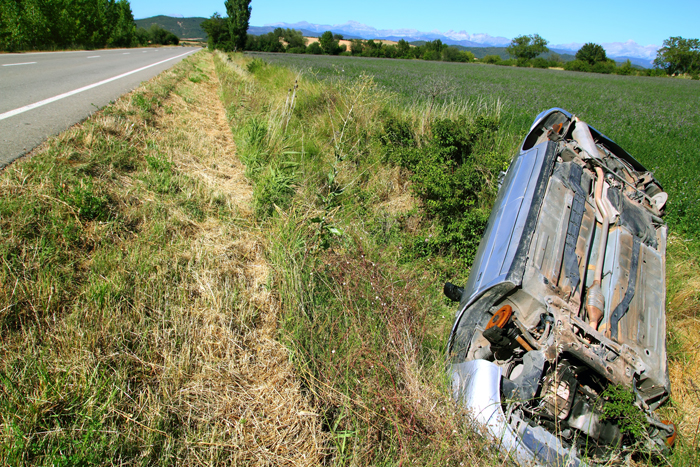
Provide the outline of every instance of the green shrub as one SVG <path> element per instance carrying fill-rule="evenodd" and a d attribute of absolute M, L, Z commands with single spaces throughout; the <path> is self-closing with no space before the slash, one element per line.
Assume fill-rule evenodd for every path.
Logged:
<path fill-rule="evenodd" d="M 578 60 L 574 60 L 566 63 L 565 62 L 564 69 L 568 71 L 591 72 L 591 66 L 586 61 Z"/>
<path fill-rule="evenodd" d="M 646 433 L 646 422 L 644 414 L 634 403 L 636 398 L 634 393 L 630 390 L 621 385 L 611 385 L 603 392 L 602 396 L 605 401 L 603 408 L 604 420 L 610 420 L 617 424 L 623 434 L 628 434 L 636 438 L 642 438 Z"/>
<path fill-rule="evenodd" d="M 275 210 L 275 206 L 284 209 L 288 207 L 294 194 L 294 185 L 296 177 L 295 170 L 296 164 L 287 162 L 276 165 L 272 165 L 268 166 L 267 170 L 261 172 L 254 187 L 253 194 L 253 198 L 254 210 L 257 217 L 262 218 L 271 216 Z"/>
<path fill-rule="evenodd" d="M 247 68 L 248 72 L 252 73 L 254 74 L 267 66 L 267 64 L 264 60 L 256 58 L 255 58 L 250 62 L 248 63 Z"/>
<path fill-rule="evenodd" d="M 550 64 L 551 63 L 547 60 L 543 58 L 539 57 L 536 58 L 531 60 L 530 64 L 531 63 L 532 67 L 537 68 L 549 68 Z"/>
<path fill-rule="evenodd" d="M 309 54 L 314 54 L 319 55 L 323 53 L 323 51 L 319 43 L 318 42 L 314 42 L 307 46 L 306 49 L 306 53 Z"/>
<path fill-rule="evenodd" d="M 591 71 L 596 72 L 594 73 L 610 74 L 614 72 L 616 68 L 616 64 L 615 64 L 614 60 L 608 60 L 604 62 L 598 62 L 592 67 Z"/>
<path fill-rule="evenodd" d="M 438 231 L 435 235 L 414 241 L 410 249 L 414 255 L 451 254 L 469 261 L 475 252 L 488 219 L 491 204 L 496 192 L 495 180 L 499 171 L 503 169 L 506 157 L 491 150 L 500 124 L 499 118 L 479 115 L 472 122 L 462 115 L 454 119 L 438 119 L 431 125 L 431 136 L 417 145 L 407 123 L 395 117 L 385 117 L 382 139 L 388 159 L 412 171 L 412 191 L 422 202 L 427 216 L 437 222 Z"/>

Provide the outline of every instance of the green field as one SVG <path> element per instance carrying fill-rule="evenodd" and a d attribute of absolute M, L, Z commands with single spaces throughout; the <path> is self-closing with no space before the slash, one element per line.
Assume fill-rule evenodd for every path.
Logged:
<path fill-rule="evenodd" d="M 561 107 L 577 115 L 618 143 L 655 174 L 669 194 L 667 220 L 676 232 L 696 239 L 700 239 L 700 82 L 690 80 L 609 75 L 487 65 L 348 57 L 337 57 L 288 54 L 256 54 L 266 61 L 291 67 L 322 79 L 353 79 L 365 73 L 373 76 L 377 84 L 394 93 L 406 104 L 428 99 L 431 83 L 441 82 L 450 93 L 445 95 L 448 99 L 491 102 L 498 100 L 503 104 L 503 137 L 513 138 L 513 152 L 538 113 L 552 107 Z"/>

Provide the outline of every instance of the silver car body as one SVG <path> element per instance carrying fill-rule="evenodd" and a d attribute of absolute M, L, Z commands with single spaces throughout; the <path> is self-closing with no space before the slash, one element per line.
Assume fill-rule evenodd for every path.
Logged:
<path fill-rule="evenodd" d="M 523 465 L 581 465 L 597 460 L 606 447 L 621 445 L 624 436 L 616 426 L 602 417 L 600 397 L 607 385 L 621 385 L 636 393 L 636 404 L 649 420 L 648 444 L 661 446 L 675 434 L 672 426 L 659 422 L 652 412 L 668 399 L 670 390 L 666 354 L 665 297 L 665 256 L 667 229 L 661 218 L 667 197 L 653 175 L 614 142 L 563 109 L 549 109 L 537 117 L 505 176 L 463 292 L 448 345 L 455 398 L 471 410 L 476 420 L 498 441 L 501 448 Z"/>

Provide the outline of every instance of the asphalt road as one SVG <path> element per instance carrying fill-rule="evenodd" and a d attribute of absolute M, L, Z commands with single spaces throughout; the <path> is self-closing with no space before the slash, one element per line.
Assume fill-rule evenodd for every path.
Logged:
<path fill-rule="evenodd" d="M 33 149 L 50 136 L 54 135 L 87 118 L 90 114 L 168 68 L 199 49 L 191 47 L 151 48 L 10 54 L 0 54 L 0 168 Z"/>

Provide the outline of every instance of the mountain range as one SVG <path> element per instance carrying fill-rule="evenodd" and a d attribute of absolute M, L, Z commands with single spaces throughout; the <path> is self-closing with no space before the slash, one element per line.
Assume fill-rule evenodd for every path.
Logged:
<path fill-rule="evenodd" d="M 304 21 L 296 23 L 274 23 L 259 27 L 251 27 L 248 33 L 257 34 L 270 32 L 277 27 L 290 28 L 301 30 L 305 35 L 316 36 L 328 30 L 341 34 L 348 38 L 398 40 L 402 38 L 408 41 L 430 41 L 438 39 L 449 45 L 457 45 L 467 47 L 507 47 L 512 39 L 500 36 L 494 36 L 484 33 L 471 34 L 464 31 L 453 31 L 441 32 L 437 30 L 426 32 L 419 31 L 415 29 L 378 29 L 353 21 L 349 21 L 343 24 L 329 25 L 312 24 Z M 647 67 L 651 67 L 659 46 L 653 45 L 640 45 L 631 40 L 624 42 L 601 43 L 609 57 L 618 60 L 630 59 L 632 63 Z M 567 44 L 550 44 L 548 48 L 559 53 L 576 53 L 584 43 L 569 43 Z"/>
<path fill-rule="evenodd" d="M 304 21 L 295 23 L 274 23 L 263 26 L 250 26 L 247 33 L 255 35 L 265 34 L 279 27 L 300 30 L 305 36 L 314 37 L 328 31 L 343 35 L 347 39 L 380 39 L 397 41 L 402 38 L 410 42 L 440 40 L 445 44 L 465 47 L 469 49 L 476 48 L 504 48 L 510 44 L 511 39 L 500 36 L 493 36 L 483 33 L 471 34 L 464 31 L 452 31 L 442 32 L 437 30 L 425 32 L 414 29 L 379 29 L 354 21 L 349 21 L 343 24 L 329 25 L 315 24 Z M 659 46 L 653 45 L 642 46 L 630 40 L 625 42 L 601 43 L 609 57 L 619 61 L 629 59 L 633 64 L 651 68 Z M 206 38 L 206 33 L 198 26 L 205 18 L 198 17 L 190 18 L 156 16 L 137 20 L 136 25 L 147 28 L 152 24 L 156 24 L 174 33 L 180 38 Z M 573 55 L 584 44 L 580 43 L 569 43 L 567 44 L 550 44 L 549 49 L 562 55 Z M 493 53 L 502 54 L 503 50 Z"/>

